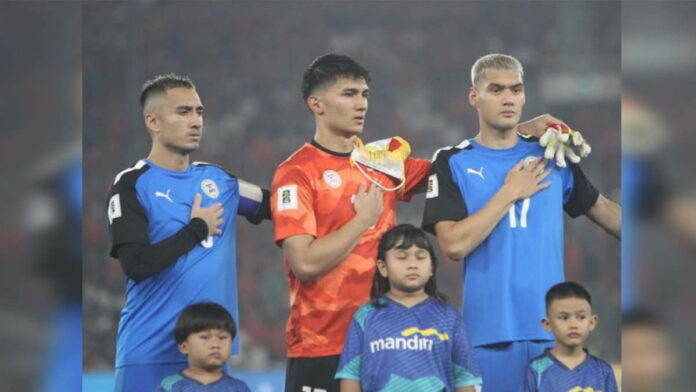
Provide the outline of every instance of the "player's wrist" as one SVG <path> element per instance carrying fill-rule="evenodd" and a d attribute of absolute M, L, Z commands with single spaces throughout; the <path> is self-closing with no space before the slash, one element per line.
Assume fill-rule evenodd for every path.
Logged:
<path fill-rule="evenodd" d="M 209 231 L 208 225 L 205 220 L 199 217 L 192 217 L 189 223 L 189 227 L 193 232 L 198 239 L 203 240 L 207 238 Z"/>
<path fill-rule="evenodd" d="M 510 183 L 505 183 L 498 192 L 505 202 L 512 203 L 525 197 L 523 191 L 519 188 Z"/>
<path fill-rule="evenodd" d="M 363 216 L 360 214 L 356 214 L 354 218 L 354 220 L 361 228 L 363 232 L 376 223 L 368 216 Z"/>

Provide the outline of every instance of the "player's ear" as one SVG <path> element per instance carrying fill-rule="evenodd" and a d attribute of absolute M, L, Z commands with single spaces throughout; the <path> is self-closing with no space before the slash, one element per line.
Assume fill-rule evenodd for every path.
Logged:
<path fill-rule="evenodd" d="M 159 132 L 160 126 L 159 127 L 159 122 L 157 116 L 152 112 L 148 112 L 144 113 L 144 121 L 146 126 L 149 131 L 155 133 Z"/>
<path fill-rule="evenodd" d="M 321 100 L 318 96 L 314 95 L 311 95 L 307 98 L 306 103 L 310 110 L 316 115 L 322 115 L 324 112 L 323 104 Z"/>
<path fill-rule="evenodd" d="M 549 332 L 551 332 L 551 328 L 550 321 L 546 316 L 545 318 L 541 319 L 541 324 L 543 328 Z"/>
<path fill-rule="evenodd" d="M 386 264 L 383 260 L 379 260 L 378 258 L 377 263 L 377 267 L 379 272 L 382 277 L 387 278 L 388 276 Z"/>
<path fill-rule="evenodd" d="M 589 329 L 591 332 L 597 325 L 599 320 L 597 315 L 593 314 L 590 318 Z"/>
<path fill-rule="evenodd" d="M 469 92 L 469 103 L 474 107 L 478 107 L 478 93 L 475 87 L 473 86 L 471 86 Z"/>
<path fill-rule="evenodd" d="M 187 341 L 185 341 L 183 342 L 178 344 L 178 348 L 181 353 L 185 355 L 189 354 L 188 353 L 188 345 Z"/>

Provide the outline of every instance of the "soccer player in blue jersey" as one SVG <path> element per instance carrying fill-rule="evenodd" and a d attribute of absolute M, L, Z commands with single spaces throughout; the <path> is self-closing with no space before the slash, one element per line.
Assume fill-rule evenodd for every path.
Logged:
<path fill-rule="evenodd" d="M 119 258 L 126 277 L 126 299 L 118 327 L 116 354 L 116 391 L 136 392 L 140 391 L 153 392 L 163 377 L 186 368 L 186 359 L 171 339 L 174 321 L 185 306 L 204 301 L 220 303 L 238 320 L 236 261 L 236 215 L 241 214 L 254 223 L 270 218 L 269 194 L 261 188 L 238 179 L 220 167 L 206 163 L 190 162 L 190 154 L 198 149 L 203 132 L 203 106 L 194 86 L 188 78 L 167 73 L 145 83 L 140 98 L 146 126 L 152 139 L 150 156 L 115 176 L 108 198 L 108 217 L 112 239 L 111 256 Z M 238 341 L 234 342 L 233 352 L 238 352 Z"/>
<path fill-rule="evenodd" d="M 585 176 L 579 165 L 571 164 L 564 168 L 549 165 L 543 160 L 544 150 L 535 137 L 526 137 L 517 133 L 517 126 L 525 101 L 522 65 L 513 57 L 500 54 L 491 54 L 478 59 L 472 68 L 472 87 L 468 98 L 479 114 L 479 134 L 455 146 L 438 150 L 433 157 L 422 227 L 436 235 L 444 253 L 454 261 L 463 260 L 463 315 L 476 351 L 484 383 L 488 392 L 508 392 L 517 390 L 527 363 L 551 344 L 552 337 L 537 323 L 544 315 L 543 298 L 549 287 L 564 280 L 563 263 L 563 209 L 572 217 L 585 215 L 612 235 L 620 239 L 621 227 L 621 207 L 600 194 Z"/>
<path fill-rule="evenodd" d="M 374 276 L 371 294 L 371 301 L 359 308 L 352 319 L 335 378 L 341 380 L 341 392 L 368 391 L 444 391 L 473 392 L 481 383 L 478 367 L 461 316 L 437 288 L 436 280 L 437 258 L 425 232 L 409 224 L 401 224 L 385 233 L 378 246 L 378 272 Z"/>
<path fill-rule="evenodd" d="M 577 282 L 563 282 L 553 286 L 546 295 L 546 304 L 547 316 L 541 321 L 544 328 L 553 334 L 556 340 L 555 346 L 532 360 L 526 370 L 524 380 L 519 389 L 520 392 L 573 392 L 578 391 L 619 392 L 612 367 L 605 361 L 590 354 L 583 346 L 590 333 L 597 325 L 598 317 L 592 313 L 590 293 Z"/>
<path fill-rule="evenodd" d="M 251 392 L 246 383 L 228 375 L 223 372 L 223 367 L 231 354 L 231 346 L 236 334 L 236 330 L 233 318 L 227 310 L 219 304 L 208 302 L 204 302 L 187 306 L 177 320 L 174 330 L 174 337 L 180 351 L 188 357 L 188 367 L 182 371 L 171 375 L 163 379 L 156 392 Z"/>

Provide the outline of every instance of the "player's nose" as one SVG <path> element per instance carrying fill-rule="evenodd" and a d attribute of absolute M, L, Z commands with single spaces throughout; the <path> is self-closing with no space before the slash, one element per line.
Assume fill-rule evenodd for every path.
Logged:
<path fill-rule="evenodd" d="M 359 111 L 365 111 L 367 108 L 367 98 L 363 97 L 358 97 L 356 100 L 355 105 L 355 109 Z"/>

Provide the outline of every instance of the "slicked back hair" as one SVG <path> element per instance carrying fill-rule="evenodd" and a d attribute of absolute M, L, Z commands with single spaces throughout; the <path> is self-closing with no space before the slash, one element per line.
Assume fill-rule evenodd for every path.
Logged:
<path fill-rule="evenodd" d="M 520 62 L 515 57 L 508 55 L 496 53 L 492 53 L 481 57 L 475 62 L 471 69 L 471 78 L 472 86 L 475 87 L 477 83 L 483 79 L 487 69 L 491 69 L 503 71 L 517 71 L 520 73 L 520 77 L 523 78 L 524 74 L 523 68 Z"/>
<path fill-rule="evenodd" d="M 166 74 L 158 75 L 154 78 L 145 82 L 142 88 L 140 96 L 140 103 L 142 108 L 144 109 L 147 102 L 151 96 L 164 93 L 169 89 L 181 87 L 191 89 L 195 89 L 195 86 L 191 80 L 186 76 L 182 76 L 172 73 L 168 73 Z"/>
<path fill-rule="evenodd" d="M 357 79 L 362 78 L 368 85 L 370 82 L 370 73 L 364 67 L 348 56 L 329 53 L 318 57 L 311 63 L 304 73 L 301 87 L 303 100 L 306 102 L 307 98 L 318 88 L 328 83 L 336 81 L 340 77 L 344 77 Z"/>

